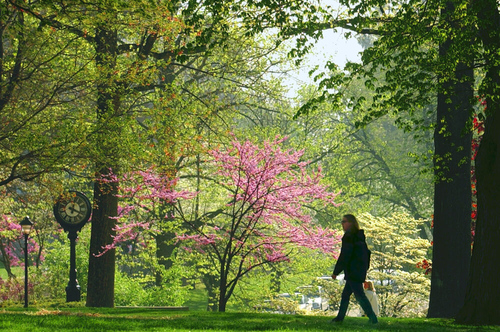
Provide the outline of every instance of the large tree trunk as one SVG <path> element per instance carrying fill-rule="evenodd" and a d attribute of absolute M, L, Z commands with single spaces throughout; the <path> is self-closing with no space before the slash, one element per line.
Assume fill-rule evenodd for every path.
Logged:
<path fill-rule="evenodd" d="M 119 106 L 119 93 L 113 81 L 111 73 L 116 64 L 116 55 L 117 35 L 116 31 L 110 31 L 100 27 L 96 34 L 96 65 L 103 70 L 103 76 L 98 85 L 97 112 L 100 134 L 96 143 L 98 147 L 97 166 L 98 171 L 96 175 L 97 179 L 94 185 L 94 206 L 92 216 L 91 240 L 90 247 L 87 294 L 86 306 L 91 307 L 114 307 L 114 299 L 115 255 L 115 250 L 110 250 L 100 257 L 95 257 L 104 250 L 105 245 L 112 244 L 116 220 L 112 218 L 117 216 L 118 202 L 117 192 L 118 182 L 99 181 L 100 177 L 107 178 L 110 172 L 117 174 L 119 157 L 117 148 L 119 136 L 119 124 L 110 120 L 118 116 Z"/>
<path fill-rule="evenodd" d="M 86 306 L 91 307 L 114 307 L 114 288 L 115 266 L 115 250 L 110 250 L 100 257 L 95 256 L 102 252 L 105 245 L 112 243 L 114 233 L 115 219 L 109 218 L 117 215 L 117 183 L 104 183 L 96 181 L 94 188 L 94 207 L 92 215 L 91 241 L 90 248 L 88 276 L 87 297 Z M 105 172 L 104 169 L 101 174 Z"/>
<path fill-rule="evenodd" d="M 500 325 L 500 288 L 498 284 L 498 280 L 500 261 L 500 130 L 500 69 L 498 65 L 498 52 L 500 48 L 500 15 L 496 0 L 473 1 L 474 10 L 478 17 L 478 26 L 485 51 L 487 70 L 485 77 L 481 85 L 480 95 L 486 100 L 487 105 L 484 132 L 478 151 L 476 161 L 477 197 L 477 217 L 471 267 L 464 306 L 457 317 L 457 322 L 478 325 L 488 324 L 495 325 Z"/>
<path fill-rule="evenodd" d="M 464 301 L 471 254 L 471 227 L 472 197 L 470 173 L 471 169 L 471 133 L 464 134 L 472 107 L 471 103 L 473 98 L 473 72 L 470 66 L 460 62 L 455 69 L 454 77 L 440 77 L 445 81 L 439 86 L 437 113 L 437 123 L 434 136 L 436 158 L 434 159 L 435 175 L 433 253 L 430 300 L 428 313 L 428 317 L 440 317 L 445 318 L 454 317 L 462 306 Z M 440 45 L 440 55 L 444 60 L 455 42 L 450 38 L 444 44 Z M 449 14 L 455 9 L 449 2 L 447 7 L 442 10 L 443 17 Z"/>
<path fill-rule="evenodd" d="M 471 268 L 465 303 L 457 318 L 460 323 L 481 324 L 500 324 L 500 289 L 498 282 L 500 259 L 500 158 L 500 117 L 496 115 L 489 115 L 485 125 L 485 131 L 478 152 L 476 162 L 477 190 L 477 218 Z M 494 113 L 498 114 L 500 108 L 496 108 Z"/>
<path fill-rule="evenodd" d="M 224 272 L 226 271 L 221 271 L 219 286 L 218 311 L 221 312 L 225 312 L 228 299 L 227 276 L 228 275 Z"/>

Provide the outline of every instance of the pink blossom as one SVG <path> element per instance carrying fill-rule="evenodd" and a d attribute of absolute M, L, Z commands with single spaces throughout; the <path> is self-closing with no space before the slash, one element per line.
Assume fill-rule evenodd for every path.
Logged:
<path fill-rule="evenodd" d="M 163 219 L 169 220 L 174 218 L 173 211 L 167 211 L 163 216 L 153 216 L 159 205 L 168 204 L 176 204 L 179 200 L 186 199 L 191 199 L 198 194 L 187 190 L 175 190 L 178 179 L 171 179 L 157 172 L 152 168 L 146 171 L 137 171 L 126 174 L 121 177 L 116 175 L 111 171 L 105 176 L 101 177 L 100 181 L 112 183 L 120 183 L 119 192 L 117 196 L 121 198 L 122 203 L 118 208 L 118 215 L 111 218 L 116 220 L 117 224 L 114 228 L 115 235 L 113 239 L 112 243 L 102 248 L 103 250 L 96 256 L 101 256 L 110 250 L 116 248 L 119 244 L 133 239 L 136 240 L 141 237 L 144 232 L 158 232 L 155 228 L 155 223 Z M 137 215 L 144 216 L 144 220 L 137 221 Z"/>
<path fill-rule="evenodd" d="M 334 200 L 339 193 L 330 192 L 321 182 L 322 178 L 321 167 L 314 171 L 308 171 L 309 162 L 301 161 L 304 151 L 283 150 L 281 146 L 286 138 L 277 138 L 273 141 L 264 142 L 262 148 L 249 141 L 241 142 L 235 139 L 227 149 L 220 148 L 209 151 L 217 170 L 218 179 L 222 185 L 228 189 L 229 202 L 224 205 L 223 210 L 233 213 L 231 217 L 220 221 L 220 225 L 198 229 L 196 235 L 178 235 L 178 239 L 184 241 L 190 240 L 195 248 L 206 248 L 207 252 L 212 252 L 215 257 L 228 257 L 237 256 L 246 263 L 247 269 L 266 263 L 274 263 L 289 260 L 287 247 L 298 246 L 313 249 L 337 257 L 339 249 L 340 236 L 333 230 L 325 229 L 315 225 L 313 217 L 304 206 L 317 201 L 338 206 Z"/>

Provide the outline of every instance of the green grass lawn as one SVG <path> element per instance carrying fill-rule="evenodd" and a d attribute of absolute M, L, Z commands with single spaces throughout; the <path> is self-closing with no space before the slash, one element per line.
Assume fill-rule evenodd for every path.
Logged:
<path fill-rule="evenodd" d="M 35 304 L 27 309 L 22 308 L 20 304 L 15 307 L 0 308 L 0 331 L 27 331 L 31 332 L 42 331 L 178 331 L 186 332 L 191 331 L 330 331 L 334 330 L 347 331 L 500 331 L 500 327 L 475 327 L 455 325 L 451 320 L 435 319 L 411 319 L 381 318 L 379 325 L 375 327 L 368 324 L 368 318 L 348 317 L 342 325 L 333 325 L 329 323 L 332 317 L 270 314 L 260 313 L 244 313 L 238 312 L 238 306 L 228 306 L 230 313 L 214 313 L 206 312 L 207 300 L 206 290 L 198 284 L 184 305 L 189 307 L 189 311 L 175 311 L 151 309 L 110 308 L 84 308 L 84 302 L 68 304 L 61 302 L 49 304 Z M 5 270 L 0 268 L 0 273 Z"/>
<path fill-rule="evenodd" d="M 329 331 L 333 330 L 352 331 L 500 331 L 500 327 L 475 327 L 455 325 L 450 320 L 438 319 L 409 319 L 381 318 L 378 326 L 374 327 L 368 324 L 367 318 L 349 318 L 340 326 L 329 324 L 331 317 L 246 313 L 218 313 L 145 309 L 103 309 L 87 308 L 53 309 L 30 308 L 26 310 L 21 308 L 0 309 L 0 331 L 7 331 L 146 331 L 294 331 Z"/>

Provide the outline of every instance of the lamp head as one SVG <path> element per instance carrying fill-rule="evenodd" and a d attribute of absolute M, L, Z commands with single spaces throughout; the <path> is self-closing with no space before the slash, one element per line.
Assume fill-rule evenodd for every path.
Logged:
<path fill-rule="evenodd" d="M 26 216 L 20 223 L 20 224 L 22 228 L 22 233 L 26 235 L 29 235 L 30 232 L 33 225 L 33 224 L 30 220 L 28 216 Z"/>

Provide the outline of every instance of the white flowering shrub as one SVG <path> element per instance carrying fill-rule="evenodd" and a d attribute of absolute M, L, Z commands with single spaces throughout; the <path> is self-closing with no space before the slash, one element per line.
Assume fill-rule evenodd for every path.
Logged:
<path fill-rule="evenodd" d="M 428 257 L 431 246 L 431 242 L 419 236 L 421 226 L 426 220 L 416 220 L 403 213 L 396 213 L 389 217 L 375 217 L 369 214 L 361 214 L 358 218 L 361 228 L 365 230 L 368 246 L 372 252 L 370 269 L 367 278 L 374 282 L 379 301 L 381 316 L 392 317 L 408 317 L 425 316 L 427 311 L 430 288 L 430 276 L 426 275 L 424 270 L 417 268 L 417 263 Z"/>

